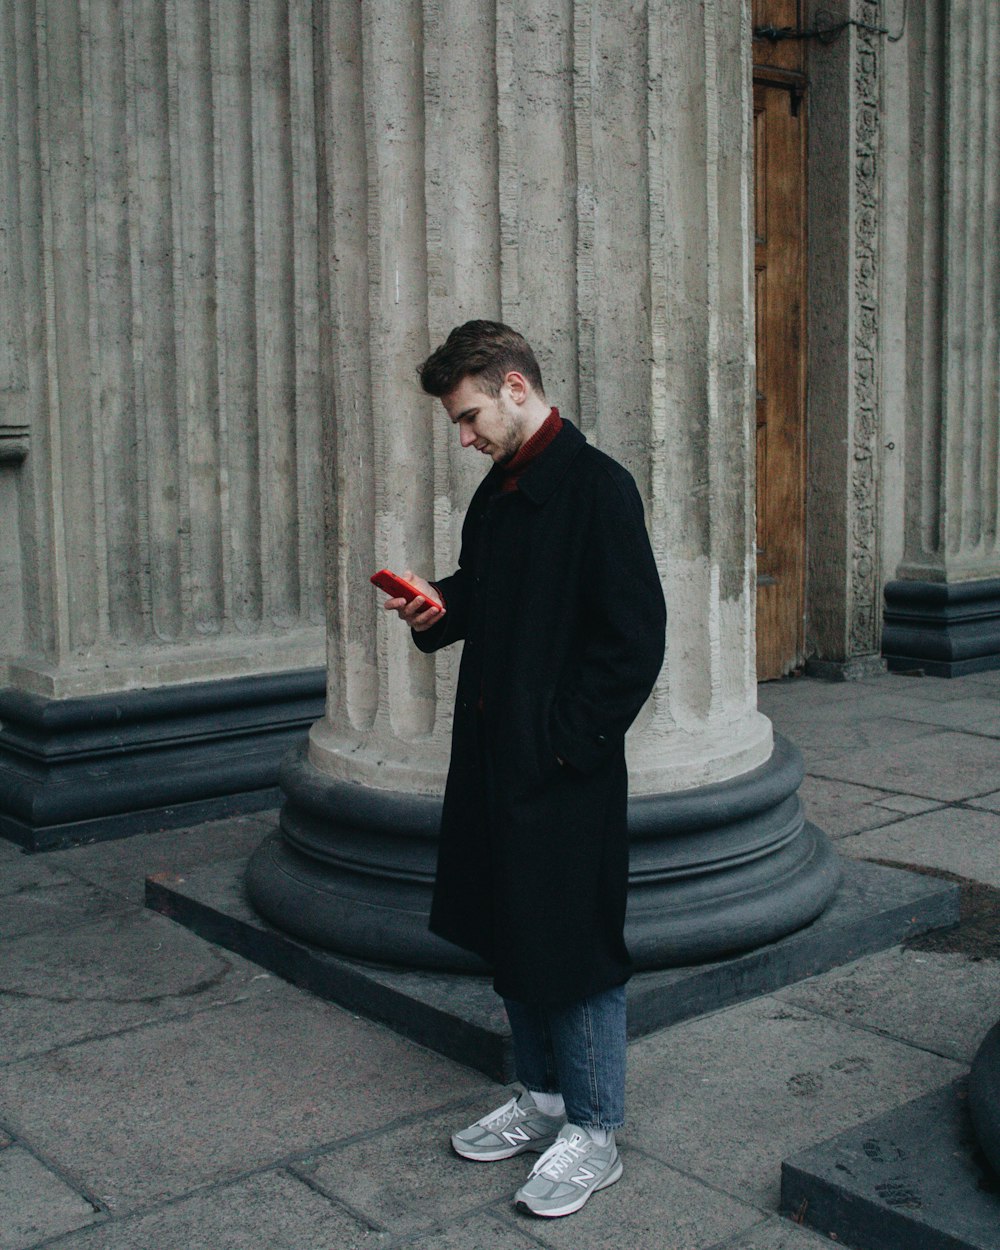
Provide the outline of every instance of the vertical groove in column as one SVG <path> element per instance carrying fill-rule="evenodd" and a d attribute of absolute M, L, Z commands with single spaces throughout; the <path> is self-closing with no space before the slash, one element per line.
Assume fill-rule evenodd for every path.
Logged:
<path fill-rule="evenodd" d="M 326 0 L 324 7 L 324 48 L 325 90 L 322 110 L 328 204 L 328 250 L 333 410 L 325 441 L 326 471 L 333 485 L 327 542 L 328 574 L 328 681 L 327 718 L 335 728 L 370 729 L 377 713 L 379 684 L 376 642 L 379 604 L 367 577 L 379 567 L 375 548 L 377 476 L 369 333 L 368 210 L 368 154 L 366 150 L 361 11 L 355 0 Z"/>
<path fill-rule="evenodd" d="M 19 178 L 19 145 L 18 100 L 20 76 L 18 70 L 13 0 L 0 2 L 0 391 L 23 391 L 27 384 L 23 262 L 21 243 L 21 212 Z"/>
<path fill-rule="evenodd" d="M 578 19 L 587 11 L 586 21 L 578 23 L 575 35 L 577 120 L 576 124 L 580 217 L 578 283 L 581 417 L 599 445 L 631 469 L 647 506 L 651 503 L 650 437 L 651 387 L 649 204 L 648 12 L 645 2 L 616 7 L 588 0 L 578 7 Z"/>
<path fill-rule="evenodd" d="M 46 264 L 51 264 L 50 211 L 44 206 L 41 135 L 41 79 L 44 72 L 38 42 L 35 0 L 9 0 L 17 64 L 17 111 L 19 170 L 21 280 L 25 336 L 26 419 L 31 427 L 31 462 L 22 480 L 21 506 L 24 602 L 24 642 L 50 661 L 56 657 L 58 634 L 60 579 L 56 574 L 57 562 L 53 502 L 49 485 L 53 462 L 46 349 L 46 288 L 43 276 Z"/>
<path fill-rule="evenodd" d="M 577 326 L 576 145 L 573 122 L 573 0 L 527 0 L 523 3 L 501 0 L 497 25 L 501 195 L 500 199 L 502 292 L 504 319 L 523 332 L 538 350 L 545 388 L 573 420 L 579 419 Z"/>
<path fill-rule="evenodd" d="M 323 463 L 322 459 L 319 345 L 317 183 L 317 146 L 312 6 L 311 0 L 290 0 L 289 9 L 290 114 L 292 153 L 291 157 L 294 253 L 295 439 L 298 517 L 297 522 L 301 621 L 319 624 L 324 620 L 324 538 L 322 524 Z"/>
<path fill-rule="evenodd" d="M 179 497 L 175 319 L 173 281 L 172 195 L 168 121 L 169 113 L 164 6 L 157 0 L 131 0 L 127 6 L 126 83 L 131 134 L 129 172 L 131 213 L 134 358 L 135 362 L 138 450 L 137 480 L 139 532 L 144 570 L 143 598 L 151 632 L 161 640 L 179 639 L 183 629 L 182 586 L 178 539 L 180 526 Z"/>
<path fill-rule="evenodd" d="M 960 175 L 965 186 L 966 210 L 961 227 L 961 263 L 964 280 L 964 305 L 961 310 L 961 340 L 962 378 L 961 386 L 963 483 L 961 545 L 962 555 L 967 555 L 979 546 L 982 536 L 982 466 L 981 456 L 983 428 L 981 354 L 983 349 L 982 332 L 983 275 L 985 254 L 983 165 L 985 138 L 984 128 L 987 87 L 985 80 L 985 6 L 971 5 L 966 8 L 964 30 L 966 72 L 960 90 L 965 112 L 965 163 Z"/>
<path fill-rule="evenodd" d="M 291 153 L 289 102 L 289 44 L 286 12 L 281 0 L 251 0 L 251 94 L 256 255 L 256 312 L 260 457 L 260 493 L 262 505 L 265 618 L 281 627 L 296 622 L 299 613 L 298 508 L 295 475 L 296 462 L 294 324 L 294 245 L 290 207 Z"/>
<path fill-rule="evenodd" d="M 1000 7 L 990 4 L 987 8 L 987 26 L 984 32 L 985 56 L 983 76 L 986 94 L 984 113 L 982 162 L 983 166 L 984 276 L 982 290 L 980 379 L 983 427 L 981 461 L 983 468 L 980 487 L 982 495 L 982 535 L 985 549 L 997 556 L 998 492 L 1000 472 L 1000 395 L 998 371 L 1000 367 L 1000 247 L 997 240 L 997 227 L 1000 222 Z"/>
<path fill-rule="evenodd" d="M 252 120 L 251 116 L 249 11 L 245 0 L 212 0 L 213 113 L 215 122 L 215 265 L 218 276 L 216 318 L 221 439 L 225 454 L 220 468 L 222 539 L 228 559 L 229 609 L 236 630 L 250 634 L 260 627 L 263 612 L 262 551 L 256 344 L 257 339 Z"/>
<path fill-rule="evenodd" d="M 501 311 L 500 289 L 496 50 L 496 12 L 493 0 L 471 6 L 464 0 L 424 0 L 427 244 L 429 346 L 434 349 L 454 326 L 472 318 L 499 319 Z M 434 463 L 434 524 L 433 569 L 440 576 L 457 565 L 461 526 L 469 499 L 484 472 L 483 458 L 460 446 L 459 438 L 436 400 L 431 402 Z M 446 720 L 451 715 L 460 649 L 448 648 L 436 656 L 438 715 Z"/>
<path fill-rule="evenodd" d="M 363 44 L 365 60 L 365 110 L 369 175 L 369 268 L 372 354 L 371 390 L 376 432 L 376 499 L 379 557 L 396 568 L 429 569 L 433 554 L 433 484 L 431 408 L 420 396 L 413 369 L 427 352 L 427 272 L 422 41 L 422 10 L 419 0 L 370 0 L 363 9 Z M 381 692 L 380 709 L 400 736 L 408 739 L 431 732 L 435 720 L 434 660 L 414 649 L 405 631 L 389 628 L 383 614 L 380 634 L 388 675 L 387 688 Z"/>
<path fill-rule="evenodd" d="M 190 529 L 188 535 L 191 625 L 198 634 L 221 632 L 225 609 L 221 535 L 218 367 L 216 352 L 215 209 L 213 106 L 208 0 L 174 0 L 176 21 L 173 31 L 175 45 L 177 166 L 174 178 L 177 199 L 174 206 L 177 292 L 178 360 L 177 399 L 186 440 L 182 452 L 187 464 L 186 498 Z"/>
<path fill-rule="evenodd" d="M 650 206 L 653 391 L 653 539 L 666 583 L 672 587 L 672 606 L 668 616 L 669 698 L 676 715 L 706 715 L 711 701 L 711 659 L 707 631 L 695 638 L 683 627 L 686 619 L 703 619 L 710 592 L 710 528 L 707 429 L 709 361 L 706 316 L 708 302 L 707 273 L 708 192 L 705 169 L 707 143 L 705 39 L 693 38 L 687 14 L 665 0 L 650 0 Z"/>

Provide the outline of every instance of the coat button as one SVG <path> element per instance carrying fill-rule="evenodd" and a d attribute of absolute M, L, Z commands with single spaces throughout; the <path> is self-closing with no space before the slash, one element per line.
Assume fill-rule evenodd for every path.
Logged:
<path fill-rule="evenodd" d="M 599 733 L 595 735 L 595 740 L 597 744 L 602 746 L 606 744 L 607 740 L 606 735 Z"/>

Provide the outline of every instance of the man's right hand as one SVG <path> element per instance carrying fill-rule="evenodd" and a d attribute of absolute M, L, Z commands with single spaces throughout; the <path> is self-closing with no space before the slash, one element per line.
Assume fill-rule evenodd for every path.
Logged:
<path fill-rule="evenodd" d="M 403 622 L 416 632 L 423 632 L 439 621 L 444 611 L 428 604 L 424 598 L 418 597 L 408 602 L 402 598 L 390 598 L 384 604 L 384 610 L 395 611 Z M 403 578 L 428 596 L 437 597 L 435 590 L 427 581 L 408 570 L 403 574 Z"/>

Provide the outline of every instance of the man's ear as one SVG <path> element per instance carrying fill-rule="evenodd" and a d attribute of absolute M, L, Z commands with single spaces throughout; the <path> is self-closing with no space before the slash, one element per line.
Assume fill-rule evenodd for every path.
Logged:
<path fill-rule="evenodd" d="M 519 406 L 524 403 L 530 392 L 530 385 L 524 375 L 514 369 L 504 376 L 504 384 L 508 386 L 512 401 Z"/>

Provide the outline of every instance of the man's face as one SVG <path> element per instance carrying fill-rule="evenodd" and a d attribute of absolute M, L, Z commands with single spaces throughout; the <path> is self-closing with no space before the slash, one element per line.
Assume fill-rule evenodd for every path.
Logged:
<path fill-rule="evenodd" d="M 514 456 L 524 439 L 522 416 L 520 409 L 512 397 L 512 388 L 506 381 L 496 399 L 481 389 L 476 377 L 466 377 L 453 390 L 442 397 L 442 402 L 451 421 L 458 427 L 461 445 L 474 448 L 483 454 L 489 455 L 496 464 L 505 464 Z"/>

